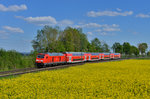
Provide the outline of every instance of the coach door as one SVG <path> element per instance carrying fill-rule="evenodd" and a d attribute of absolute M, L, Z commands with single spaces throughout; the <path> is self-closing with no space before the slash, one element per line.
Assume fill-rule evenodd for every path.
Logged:
<path fill-rule="evenodd" d="M 89 61 L 91 58 L 91 56 L 89 56 Z"/>
<path fill-rule="evenodd" d="M 99 55 L 99 59 L 101 59 L 101 55 Z"/>
<path fill-rule="evenodd" d="M 85 62 L 86 60 L 86 55 L 85 57 Z"/>
<path fill-rule="evenodd" d="M 104 59 L 104 55 L 102 55 L 102 59 Z"/>
<path fill-rule="evenodd" d="M 71 62 L 71 56 L 69 56 L 69 62 Z"/>

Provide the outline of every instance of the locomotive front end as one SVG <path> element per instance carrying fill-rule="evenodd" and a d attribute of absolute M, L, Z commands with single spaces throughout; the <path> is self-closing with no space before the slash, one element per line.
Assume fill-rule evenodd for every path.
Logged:
<path fill-rule="evenodd" d="M 39 67 L 43 67 L 44 66 L 44 62 L 45 54 L 38 54 L 36 58 L 36 66 Z"/>

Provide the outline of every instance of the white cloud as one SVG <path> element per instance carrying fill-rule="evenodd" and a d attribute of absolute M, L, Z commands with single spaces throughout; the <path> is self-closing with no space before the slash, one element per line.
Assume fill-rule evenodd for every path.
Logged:
<path fill-rule="evenodd" d="M 74 27 L 79 28 L 90 28 L 90 31 L 92 32 L 87 32 L 87 34 L 92 35 L 94 34 L 92 33 L 94 33 L 104 36 L 112 36 L 116 34 L 112 33 L 113 32 L 118 32 L 122 30 L 118 27 L 121 27 L 117 24 L 113 24 L 109 25 L 110 24 L 105 24 L 91 23 L 86 23 L 88 24 L 81 23 L 83 24 L 79 24 Z"/>
<path fill-rule="evenodd" d="M 102 36 L 114 36 L 116 34 L 111 32 L 116 32 L 120 31 L 119 25 L 117 24 L 107 25 L 109 24 L 105 24 L 101 25 L 101 27 L 93 31 L 96 33 Z"/>
<path fill-rule="evenodd" d="M 85 24 L 81 27 L 92 28 L 101 27 L 101 25 L 96 23 L 87 23 L 89 24 Z"/>
<path fill-rule="evenodd" d="M 91 11 L 87 13 L 87 16 L 92 17 L 105 16 L 126 16 L 134 14 L 133 13 L 133 11 L 117 12 L 118 11 L 101 11 L 97 12 L 93 11 Z"/>
<path fill-rule="evenodd" d="M 120 31 L 120 29 L 118 28 L 104 28 L 103 31 L 108 31 L 109 32 L 116 31 Z"/>
<path fill-rule="evenodd" d="M 122 11 L 122 9 L 118 8 L 115 9 L 118 11 Z"/>
<path fill-rule="evenodd" d="M 32 17 L 26 17 L 20 16 L 16 16 L 14 17 L 22 19 L 30 23 L 41 26 L 48 25 L 52 26 L 56 25 L 61 26 L 69 26 L 74 24 L 73 21 L 65 19 L 66 20 L 57 21 L 54 17 L 50 16 L 46 16 Z"/>
<path fill-rule="evenodd" d="M 8 33 L 4 30 L 0 30 L 0 39 L 7 39 L 8 37 Z"/>
<path fill-rule="evenodd" d="M 16 27 L 4 26 L 3 25 L 3 29 L 4 29 L 10 32 L 17 33 L 24 33 L 24 31 L 20 28 Z"/>
<path fill-rule="evenodd" d="M 87 32 L 87 34 L 92 35 L 94 34 L 91 32 Z"/>
<path fill-rule="evenodd" d="M 30 23 L 31 23 L 43 26 L 44 25 L 53 25 L 57 24 L 57 23 L 56 19 L 50 16 L 44 16 L 42 17 L 31 17 L 23 18 L 24 20 Z"/>
<path fill-rule="evenodd" d="M 73 25 L 73 22 L 70 20 L 63 20 L 59 22 L 58 21 L 58 25 L 62 26 L 66 26 Z"/>
<path fill-rule="evenodd" d="M 140 13 L 142 14 L 137 14 L 136 17 L 145 18 L 150 18 L 150 15 L 146 14 L 144 14 Z"/>
<path fill-rule="evenodd" d="M 101 25 L 101 27 L 105 28 L 114 27 L 112 28 L 116 27 L 120 27 L 119 26 L 118 24 L 107 25 L 109 24 L 105 24 Z"/>
<path fill-rule="evenodd" d="M 82 23 L 82 24 L 74 26 L 78 28 L 78 27 L 83 28 L 96 28 L 101 27 L 101 25 L 96 23 L 89 23 L 85 24 Z"/>
<path fill-rule="evenodd" d="M 101 32 L 100 34 L 99 32 L 99 35 L 104 36 L 114 36 L 116 34 L 114 33 Z"/>
<path fill-rule="evenodd" d="M 13 33 L 23 33 L 25 32 L 21 29 L 17 27 L 18 28 L 15 27 L 5 26 L 1 27 L 4 29 L 2 30 L 0 30 L 0 39 L 8 39 L 10 34 Z"/>
<path fill-rule="evenodd" d="M 77 28 L 111 28 L 109 27 L 116 28 L 120 26 L 117 24 L 107 25 L 109 24 L 103 24 L 93 23 L 89 23 L 85 24 L 83 23 L 79 25 L 74 26 Z"/>
<path fill-rule="evenodd" d="M 7 32 L 3 30 L 0 30 L 0 34 L 6 34 Z"/>
<path fill-rule="evenodd" d="M 109 34 L 105 32 L 100 32 L 102 33 L 98 33 L 103 36 L 105 36 Z"/>
<path fill-rule="evenodd" d="M 94 31 L 96 32 L 102 32 L 102 30 L 101 29 L 97 29 L 97 30 Z"/>
<path fill-rule="evenodd" d="M 27 10 L 27 6 L 25 4 L 19 5 L 21 6 L 16 5 L 12 5 L 7 7 L 2 4 L 0 4 L 0 11 L 5 11 L 3 12 L 10 11 L 14 11 L 14 12 L 23 10 Z"/>
<path fill-rule="evenodd" d="M 112 24 L 112 27 L 119 27 L 119 25 L 117 24 Z"/>

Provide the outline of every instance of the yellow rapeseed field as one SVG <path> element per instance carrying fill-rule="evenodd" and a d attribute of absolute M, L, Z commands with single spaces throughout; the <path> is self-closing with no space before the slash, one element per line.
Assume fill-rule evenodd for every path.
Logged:
<path fill-rule="evenodd" d="M 16 99 L 14 98 L 21 99 L 44 99 L 42 98 L 49 99 L 53 99 L 57 98 L 62 99 L 68 99 L 73 98 L 80 99 L 84 98 L 85 99 L 91 98 L 89 99 L 100 98 L 113 98 L 124 99 L 129 98 L 150 99 L 150 60 L 125 60 L 123 61 L 114 62 L 98 63 L 86 64 L 84 65 L 72 67 L 64 69 L 34 73 L 26 74 L 13 78 L 1 79 L 0 82 L 0 99 Z"/>

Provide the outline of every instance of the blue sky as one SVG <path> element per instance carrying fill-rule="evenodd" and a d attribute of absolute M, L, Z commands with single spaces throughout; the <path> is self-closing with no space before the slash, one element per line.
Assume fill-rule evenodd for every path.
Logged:
<path fill-rule="evenodd" d="M 75 27 L 75 28 L 79 27 L 83 28 L 83 32 L 87 34 L 88 39 L 91 40 L 97 36 L 101 41 L 104 41 L 110 45 L 111 47 L 114 42 L 120 42 L 121 44 L 124 42 L 130 42 L 130 44 L 137 46 L 138 43 L 146 42 L 150 47 L 150 38 L 149 40 L 150 34 L 150 5 L 149 7 L 150 1 L 148 0 L 0 0 L 0 48 L 5 48 L 3 49 L 9 50 L 13 49 L 22 52 L 29 52 L 33 50 L 31 42 L 36 35 L 38 29 L 42 29 L 44 25 L 59 26 L 63 29 L 67 26 Z"/>

